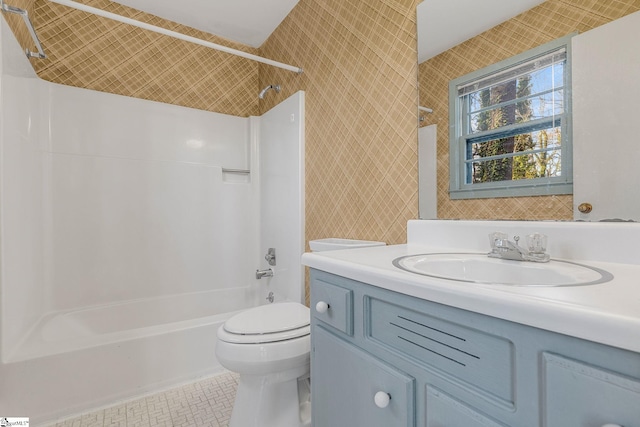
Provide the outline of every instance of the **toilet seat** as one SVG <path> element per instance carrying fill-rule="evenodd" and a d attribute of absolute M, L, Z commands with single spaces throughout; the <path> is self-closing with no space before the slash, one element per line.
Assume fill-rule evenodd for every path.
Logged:
<path fill-rule="evenodd" d="M 222 341 L 239 344 L 256 344 L 283 341 L 308 336 L 310 332 L 310 310 L 302 304 L 291 302 L 284 302 L 260 306 L 247 310 L 228 319 L 222 327 L 218 329 L 217 337 Z"/>

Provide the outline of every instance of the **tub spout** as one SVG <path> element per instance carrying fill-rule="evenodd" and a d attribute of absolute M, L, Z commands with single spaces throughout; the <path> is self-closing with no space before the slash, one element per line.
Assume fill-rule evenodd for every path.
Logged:
<path fill-rule="evenodd" d="M 270 267 L 269 269 L 261 270 L 256 270 L 256 279 L 260 279 L 264 277 L 273 277 L 273 271 Z"/>

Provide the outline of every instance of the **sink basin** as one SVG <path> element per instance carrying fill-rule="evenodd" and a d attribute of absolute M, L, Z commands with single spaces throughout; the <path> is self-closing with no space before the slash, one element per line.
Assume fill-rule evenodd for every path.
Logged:
<path fill-rule="evenodd" d="M 393 263 L 396 267 L 409 272 L 431 277 L 456 281 L 486 284 L 496 284 L 516 286 L 569 286 L 590 285 L 602 283 L 612 280 L 613 275 L 604 270 L 568 261 L 552 260 L 546 263 L 524 262 L 490 258 L 486 254 L 468 253 L 429 253 L 401 257 L 394 259 Z"/>

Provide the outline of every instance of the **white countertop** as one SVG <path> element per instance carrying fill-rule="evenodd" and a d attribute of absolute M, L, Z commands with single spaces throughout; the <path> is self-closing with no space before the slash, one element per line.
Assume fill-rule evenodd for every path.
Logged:
<path fill-rule="evenodd" d="M 444 251 L 440 241 L 430 244 L 423 242 L 416 243 L 409 235 L 409 244 L 311 253 L 306 253 L 301 257 L 304 265 L 382 288 L 423 299 L 503 319 L 633 351 L 640 352 L 640 264 L 625 259 L 625 263 L 595 260 L 590 256 L 588 260 L 571 258 L 569 260 L 605 270 L 613 274 L 613 280 L 602 284 L 584 286 L 530 287 L 468 283 L 430 277 L 404 271 L 394 266 L 391 261 L 401 256 L 452 251 L 465 252 L 480 252 L 475 248 L 464 249 L 447 247 Z M 481 234 L 494 226 L 495 222 L 484 222 Z M 639 251 L 636 242 L 632 242 L 635 251 Z M 529 228 L 536 223 L 526 223 Z M 605 241 L 598 244 L 606 247 Z M 579 233 L 585 231 L 577 227 Z"/>

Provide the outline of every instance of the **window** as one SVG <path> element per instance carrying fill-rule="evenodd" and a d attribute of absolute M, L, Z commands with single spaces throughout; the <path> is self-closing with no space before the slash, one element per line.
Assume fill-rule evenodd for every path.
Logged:
<path fill-rule="evenodd" d="M 570 35 L 450 82 L 450 116 L 451 124 L 450 149 L 451 199 L 564 194 L 572 194 L 570 79 Z"/>

